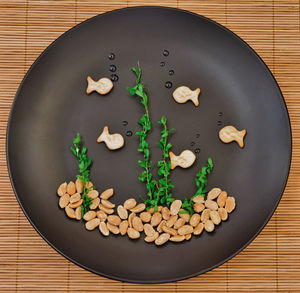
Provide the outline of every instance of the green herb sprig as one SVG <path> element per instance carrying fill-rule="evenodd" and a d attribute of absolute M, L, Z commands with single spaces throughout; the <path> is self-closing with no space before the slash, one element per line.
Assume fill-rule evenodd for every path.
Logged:
<path fill-rule="evenodd" d="M 200 171 L 196 174 L 195 182 L 197 187 L 197 191 L 196 192 L 190 199 L 186 198 L 184 198 L 182 206 L 182 211 L 181 209 L 180 213 L 188 213 L 191 215 L 194 213 L 193 206 L 194 205 L 193 198 L 199 195 L 205 197 L 208 191 L 206 190 L 207 180 L 207 175 L 211 173 L 214 167 L 213 162 L 211 158 L 208 158 L 207 163 L 207 165 L 202 167 Z"/>
<path fill-rule="evenodd" d="M 82 196 L 83 202 L 81 206 L 81 212 L 82 216 L 87 212 L 90 210 L 90 206 L 92 203 L 92 199 L 87 196 L 89 190 L 86 186 L 90 181 L 90 173 L 89 169 L 91 165 L 91 159 L 87 157 L 87 148 L 84 146 L 82 146 L 82 141 L 81 137 L 79 133 L 77 133 L 77 135 L 73 140 L 73 146 L 71 147 L 70 148 L 73 154 L 75 155 L 79 162 L 79 171 L 81 175 L 77 175 L 76 177 L 83 182 L 83 189 Z"/>
<path fill-rule="evenodd" d="M 138 163 L 145 170 L 139 175 L 138 179 L 146 184 L 147 192 L 149 199 L 145 200 L 144 198 L 145 204 L 152 206 L 157 206 L 157 181 L 153 178 L 153 174 L 151 173 L 152 163 L 150 159 L 150 154 L 149 145 L 146 140 L 148 133 L 151 129 L 151 123 L 149 115 L 148 100 L 144 85 L 140 82 L 142 74 L 139 62 L 137 68 L 132 67 L 132 71 L 136 74 L 136 85 L 132 88 L 127 86 L 127 89 L 132 96 L 136 95 L 140 97 L 140 103 L 144 106 L 145 114 L 141 118 L 138 123 L 142 126 L 142 130 L 135 133 L 140 139 L 138 151 L 144 154 L 144 160 L 139 160 Z"/>
<path fill-rule="evenodd" d="M 162 177 L 159 181 L 159 188 L 158 193 L 160 196 L 160 203 L 169 205 L 175 200 L 172 197 L 171 189 L 175 187 L 171 182 L 169 177 L 171 169 L 171 163 L 169 157 L 169 151 L 173 145 L 168 141 L 168 137 L 171 131 L 175 131 L 172 129 L 168 130 L 167 125 L 167 118 L 164 116 L 162 116 L 161 120 L 157 122 L 163 127 L 161 134 L 161 138 L 158 144 L 162 151 L 162 160 L 157 162 L 158 170 L 158 175 Z"/>

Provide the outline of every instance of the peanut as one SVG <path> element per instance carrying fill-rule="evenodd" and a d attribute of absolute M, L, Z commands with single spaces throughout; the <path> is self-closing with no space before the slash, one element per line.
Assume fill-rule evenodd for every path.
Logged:
<path fill-rule="evenodd" d="M 219 225 L 221 221 L 221 219 L 219 215 L 218 211 L 210 211 L 210 217 L 212 221 L 215 225 Z"/>
<path fill-rule="evenodd" d="M 119 229 L 120 233 L 122 236 L 126 234 L 127 232 L 128 226 L 128 222 L 129 221 L 125 220 L 121 222 L 119 226 Z"/>
<path fill-rule="evenodd" d="M 150 224 L 153 226 L 157 226 L 161 221 L 162 220 L 162 216 L 161 213 L 157 212 L 153 214 L 151 220 Z"/>
<path fill-rule="evenodd" d="M 204 224 L 203 223 L 199 223 L 194 229 L 193 234 L 196 235 L 200 235 L 202 232 L 204 228 Z"/>
<path fill-rule="evenodd" d="M 135 207 L 137 203 L 135 199 L 133 198 L 129 198 L 131 199 L 127 199 L 124 203 L 124 205 L 123 205 L 125 209 L 129 210 Z"/>
<path fill-rule="evenodd" d="M 218 211 L 220 217 L 222 221 L 226 221 L 228 218 L 228 214 L 226 210 L 224 209 L 226 208 L 219 208 Z"/>
<path fill-rule="evenodd" d="M 67 183 L 65 182 L 63 183 L 59 186 L 57 190 L 57 194 L 60 196 L 63 196 L 67 191 Z"/>
<path fill-rule="evenodd" d="M 218 206 L 216 202 L 208 199 L 205 201 L 205 207 L 211 210 L 217 210 L 218 208 Z"/>
<path fill-rule="evenodd" d="M 212 232 L 214 229 L 214 224 L 211 220 L 207 220 L 204 225 L 205 230 L 208 232 Z"/>
<path fill-rule="evenodd" d="M 180 200 L 174 200 L 170 207 L 170 214 L 174 216 L 175 215 L 177 215 L 181 207 L 182 203 L 182 201 Z"/>
<path fill-rule="evenodd" d="M 149 224 L 144 224 L 144 231 L 147 236 L 152 236 L 156 233 L 153 227 Z"/>
<path fill-rule="evenodd" d="M 108 199 L 112 196 L 113 196 L 114 192 L 113 188 L 108 188 L 110 189 L 107 189 L 101 193 L 100 198 L 103 199 L 107 200 Z"/>
<path fill-rule="evenodd" d="M 163 219 L 165 220 L 169 220 L 170 216 L 170 211 L 167 207 L 163 207 L 161 212 L 162 214 Z"/>
<path fill-rule="evenodd" d="M 157 231 L 160 233 L 164 232 L 163 231 L 163 228 L 162 230 L 163 226 L 167 225 L 166 224 L 166 220 L 162 220 L 157 227 Z"/>
<path fill-rule="evenodd" d="M 162 245 L 168 241 L 170 237 L 170 234 L 166 233 L 161 234 L 155 241 L 155 244 L 159 246 Z"/>
<path fill-rule="evenodd" d="M 181 241 L 185 240 L 185 236 L 183 235 L 177 235 L 170 237 L 170 239 L 169 240 L 173 242 L 183 242 Z"/>
<path fill-rule="evenodd" d="M 124 220 L 128 218 L 128 211 L 121 205 L 120 204 L 117 208 L 117 212 L 120 218 Z"/>
<path fill-rule="evenodd" d="M 198 203 L 203 204 L 204 202 L 204 197 L 200 195 L 197 196 L 192 199 L 194 203 Z"/>
<path fill-rule="evenodd" d="M 71 204 L 77 202 L 81 199 L 81 195 L 78 193 L 73 194 L 70 198 L 70 202 Z"/>
<path fill-rule="evenodd" d="M 151 214 L 148 212 L 142 212 L 140 215 L 141 220 L 146 223 L 150 222 L 151 218 Z"/>
<path fill-rule="evenodd" d="M 225 205 L 227 198 L 227 193 L 226 191 L 222 191 L 219 195 L 217 201 L 217 205 L 218 203 L 219 207 L 223 208 Z"/>
<path fill-rule="evenodd" d="M 74 209 L 73 209 L 68 206 L 66 206 L 65 209 L 65 211 L 67 215 L 69 218 L 73 218 L 74 220 L 75 216 L 75 213 Z"/>
<path fill-rule="evenodd" d="M 75 185 L 77 193 L 81 194 L 83 191 L 83 182 L 79 179 L 77 178 L 75 182 Z"/>
<path fill-rule="evenodd" d="M 179 217 L 184 219 L 186 221 L 184 222 L 189 222 L 190 217 L 189 213 L 179 213 Z"/>
<path fill-rule="evenodd" d="M 193 227 L 189 225 L 186 225 L 182 226 L 182 227 L 178 229 L 178 234 L 180 235 L 184 235 L 191 234 L 193 231 Z"/>
<path fill-rule="evenodd" d="M 81 220 L 81 207 L 80 206 L 76 208 L 75 212 L 75 216 L 76 220 Z"/>
<path fill-rule="evenodd" d="M 92 200 L 92 204 L 90 205 L 90 209 L 93 210 L 97 208 L 99 206 L 100 202 L 100 198 L 98 197 Z"/>
<path fill-rule="evenodd" d="M 83 204 L 83 199 L 80 199 L 80 200 L 72 204 L 69 204 L 69 207 L 72 208 L 76 208 L 80 206 L 81 206 L 82 202 Z"/>
<path fill-rule="evenodd" d="M 107 200 L 103 199 L 102 198 L 101 202 L 103 206 L 109 209 L 113 209 L 115 206 L 116 205 Z"/>
<path fill-rule="evenodd" d="M 102 235 L 107 236 L 109 235 L 109 231 L 105 222 L 101 221 L 99 225 L 99 229 L 102 234 Z"/>
<path fill-rule="evenodd" d="M 196 227 L 200 222 L 201 218 L 199 214 L 196 213 L 192 215 L 190 219 L 190 222 L 189 222 L 192 227 Z"/>
<path fill-rule="evenodd" d="M 133 218 L 137 215 L 135 213 L 131 213 L 128 218 L 129 227 L 132 227 L 132 222 Z"/>
<path fill-rule="evenodd" d="M 177 235 L 177 230 L 173 229 L 175 228 L 170 228 L 164 225 L 163 227 L 162 225 L 162 228 L 163 232 L 167 233 L 173 236 Z"/>
<path fill-rule="evenodd" d="M 70 181 L 67 186 L 67 192 L 70 196 L 74 194 L 76 191 L 76 187 L 73 181 Z"/>
<path fill-rule="evenodd" d="M 159 233 L 157 232 L 156 231 L 153 235 L 147 236 L 144 238 L 144 241 L 147 242 L 153 242 L 159 237 Z"/>
<path fill-rule="evenodd" d="M 139 204 L 133 208 L 129 210 L 132 212 L 139 213 L 143 211 L 143 209 L 144 211 L 146 207 L 145 204 L 141 203 L 142 204 Z"/>
<path fill-rule="evenodd" d="M 98 197 L 99 196 L 99 192 L 96 190 L 90 190 L 87 195 L 89 198 L 94 199 Z"/>
<path fill-rule="evenodd" d="M 144 231 L 143 230 L 143 225 L 142 221 L 139 217 L 135 216 L 132 220 L 132 227 L 136 230 L 140 232 Z"/>
<path fill-rule="evenodd" d="M 86 223 L 85 225 L 86 229 L 90 231 L 95 229 L 95 228 L 99 226 L 100 222 L 101 221 L 97 218 L 95 218 L 87 222 Z"/>
<path fill-rule="evenodd" d="M 184 225 L 186 221 L 182 218 L 179 218 L 175 223 L 173 227 L 174 229 L 178 229 Z"/>
<path fill-rule="evenodd" d="M 172 227 L 174 225 L 178 218 L 178 215 L 174 215 L 170 217 L 170 219 L 166 222 L 166 226 L 168 227 Z"/>
<path fill-rule="evenodd" d="M 214 188 L 212 189 L 208 192 L 207 199 L 213 200 L 218 197 L 221 192 L 221 189 L 219 188 Z"/>
<path fill-rule="evenodd" d="M 97 217 L 95 216 L 97 215 L 95 211 L 89 211 L 85 213 L 83 217 L 84 220 L 89 221 Z"/>
<path fill-rule="evenodd" d="M 103 210 L 102 212 L 101 210 L 97 212 L 97 218 L 99 218 L 101 222 L 106 220 L 107 219 L 107 215 Z"/>
<path fill-rule="evenodd" d="M 138 239 L 140 237 L 140 233 L 134 229 L 130 227 L 129 227 L 127 231 L 128 237 L 132 239 Z"/>
<path fill-rule="evenodd" d="M 235 198 L 233 197 L 228 197 L 226 201 L 225 208 L 225 210 L 228 212 L 226 213 L 231 213 L 235 208 Z"/>
<path fill-rule="evenodd" d="M 120 217 L 116 215 L 109 215 L 107 218 L 108 223 L 112 224 L 112 225 L 116 226 L 120 225 L 121 221 Z"/>
<path fill-rule="evenodd" d="M 108 222 L 107 224 L 106 224 L 109 231 L 114 234 L 119 234 L 119 228 L 116 226 Z"/>
<path fill-rule="evenodd" d="M 112 214 L 115 212 L 113 211 L 115 210 L 111 209 L 105 207 L 101 204 L 98 205 L 100 206 L 98 206 L 100 210 L 104 211 L 106 214 Z"/>
<path fill-rule="evenodd" d="M 65 194 L 59 198 L 59 204 L 60 208 L 64 208 L 69 204 L 70 198 L 69 194 L 65 193 L 67 194 Z"/>
<path fill-rule="evenodd" d="M 208 219 L 209 221 L 210 215 L 210 210 L 208 209 L 204 209 L 201 215 L 201 220 L 204 224 Z"/>
<path fill-rule="evenodd" d="M 202 212 L 205 208 L 204 204 L 200 203 L 195 203 L 193 206 L 194 211 L 198 213 Z"/>
<path fill-rule="evenodd" d="M 192 235 L 193 234 L 189 234 L 185 235 L 185 240 L 187 240 L 187 241 L 191 239 Z"/>

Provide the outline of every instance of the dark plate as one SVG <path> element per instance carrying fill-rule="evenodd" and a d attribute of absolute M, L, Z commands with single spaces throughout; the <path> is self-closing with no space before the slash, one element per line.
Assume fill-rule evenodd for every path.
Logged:
<path fill-rule="evenodd" d="M 25 214 L 33 226 L 50 245 L 70 260 L 88 270 L 115 279 L 133 282 L 152 283 L 175 281 L 203 273 L 223 263 L 241 251 L 262 229 L 273 213 L 283 193 L 289 172 L 291 153 L 291 135 L 288 113 L 279 88 L 268 68 L 250 47 L 233 33 L 214 22 L 198 15 L 176 9 L 152 7 L 136 7 L 113 11 L 90 19 L 70 30 L 48 47 L 33 65 L 24 79 L 17 93 L 12 109 L 7 132 L 7 156 L 10 175 L 17 198 Z M 195 165 L 188 170 L 176 169 L 172 174 L 172 180 L 177 184 L 173 195 L 179 199 L 195 193 L 194 176 L 209 156 L 215 161 L 215 168 L 209 179 L 208 188 L 220 186 L 236 198 L 237 207 L 234 213 L 211 234 L 206 233 L 183 244 L 168 243 L 162 247 L 146 244 L 143 239 L 134 241 L 118 236 L 102 237 L 98 230 L 89 233 L 82 224 L 67 218 L 63 210 L 58 208 L 58 198 L 55 192 L 60 182 L 73 180 L 77 172 L 77 162 L 69 150 L 73 138 L 77 132 L 81 132 L 93 163 L 91 177 L 98 190 L 103 190 L 112 186 L 116 191 L 112 201 L 119 204 L 129 197 L 145 193 L 144 186 L 136 179 L 140 170 L 136 161 L 141 158 L 137 151 L 138 140 L 136 136 L 126 137 L 126 145 L 122 150 L 114 152 L 108 151 L 103 144 L 96 144 L 96 138 L 107 123 L 113 132 L 125 133 L 129 130 L 136 132 L 139 128 L 137 122 L 144 110 L 137 100 L 126 92 L 125 87 L 134 84 L 135 78 L 130 69 L 139 59 L 143 70 L 143 80 L 149 89 L 150 111 L 154 127 L 149 139 L 152 146 L 154 162 L 161 156 L 156 144 L 159 138 L 159 125 L 155 123 L 164 113 L 168 116 L 169 126 L 177 129 L 171 140 L 174 152 L 178 153 L 184 149 L 201 148 Z M 110 94 L 104 97 L 94 93 L 89 96 L 85 94 L 87 74 L 97 78 L 110 75 L 109 64 L 116 64 L 119 80 Z M 218 130 L 225 125 L 234 125 L 240 129 L 247 128 L 246 145 L 242 150 L 235 144 L 222 144 L 218 138 Z M 197 109 L 191 102 L 183 105 L 175 103 L 171 95 L 173 90 L 180 85 L 201 88 L 200 105 Z M 116 59 L 111 62 L 107 57 L 110 52 L 115 53 Z M 165 81 L 173 82 L 172 90 L 165 87 Z M 162 55 L 164 48 L 170 51 L 168 58 Z M 167 74 L 170 69 L 176 71 L 172 77 Z M 124 120 L 128 121 L 128 126 L 121 125 Z M 165 62 L 165 67 L 160 66 L 161 61 Z"/>

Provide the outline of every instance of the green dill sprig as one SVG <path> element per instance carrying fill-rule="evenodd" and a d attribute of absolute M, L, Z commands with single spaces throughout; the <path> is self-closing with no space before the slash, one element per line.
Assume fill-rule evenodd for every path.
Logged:
<path fill-rule="evenodd" d="M 79 162 L 79 171 L 81 175 L 77 175 L 76 177 L 83 182 L 83 189 L 82 196 L 83 202 L 81 206 L 81 212 L 82 216 L 87 212 L 90 210 L 90 206 L 92 203 L 92 199 L 87 196 L 89 190 L 86 186 L 90 181 L 90 173 L 89 169 L 91 164 L 91 159 L 87 157 L 87 148 L 84 146 L 82 146 L 82 142 L 81 137 L 79 133 L 77 133 L 77 135 L 73 140 L 73 146 L 75 147 L 70 147 L 71 151 L 75 155 Z"/>
<path fill-rule="evenodd" d="M 202 167 L 200 171 L 196 174 L 195 182 L 197 187 L 197 191 L 196 192 L 190 199 L 184 198 L 182 206 L 183 211 L 182 209 L 179 213 L 188 213 L 191 215 L 194 213 L 193 206 L 194 205 L 193 198 L 199 195 L 205 197 L 205 196 L 208 191 L 206 190 L 207 180 L 207 175 L 211 173 L 213 169 L 213 162 L 211 158 L 208 158 L 207 163 L 207 165 Z"/>
<path fill-rule="evenodd" d="M 153 177 L 152 172 L 151 174 L 152 163 L 150 159 L 150 154 L 149 145 L 146 140 L 148 133 L 151 129 L 151 123 L 149 115 L 148 100 L 144 85 L 141 82 L 141 78 L 142 74 L 139 62 L 137 64 L 137 68 L 132 67 L 132 71 L 136 74 L 136 85 L 132 88 L 127 86 L 127 89 L 131 95 L 136 95 L 140 97 L 140 103 L 144 106 L 145 114 L 141 118 L 138 123 L 142 126 L 142 130 L 135 133 L 140 139 L 138 151 L 144 154 L 144 160 L 139 160 L 138 163 L 145 171 L 141 172 L 138 178 L 141 182 L 145 183 L 148 191 L 147 194 L 149 198 L 148 200 L 143 199 L 145 203 L 151 206 L 157 206 L 155 203 L 157 196 L 157 181 Z"/>
<path fill-rule="evenodd" d="M 162 160 L 157 162 L 158 170 L 158 175 L 162 177 L 159 181 L 159 188 L 157 196 L 161 204 L 167 203 L 165 204 L 169 205 L 175 200 L 172 197 L 171 189 L 175 186 L 171 184 L 171 180 L 169 178 L 170 173 L 171 169 L 171 163 L 169 157 L 169 151 L 173 145 L 168 141 L 169 132 L 175 129 L 168 130 L 167 125 L 167 118 L 163 115 L 160 121 L 157 122 L 163 127 L 161 134 L 161 138 L 158 144 L 162 151 Z"/>

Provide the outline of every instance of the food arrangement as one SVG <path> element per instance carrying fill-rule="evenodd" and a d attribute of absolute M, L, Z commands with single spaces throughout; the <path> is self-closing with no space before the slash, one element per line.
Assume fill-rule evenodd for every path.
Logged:
<path fill-rule="evenodd" d="M 139 64 L 131 69 L 136 74 L 136 83 L 134 87 L 126 87 L 130 94 L 139 97 L 145 111 L 138 123 L 142 129 L 135 134 L 139 137 L 138 152 L 142 153 L 143 159 L 137 162 L 143 170 L 137 179 L 144 183 L 147 191 L 146 196 L 140 196 L 143 202 L 139 203 L 133 198 L 129 198 L 121 205 L 116 206 L 110 199 L 114 194 L 113 188 L 107 189 L 100 194 L 90 180 L 90 171 L 91 159 L 87 157 L 87 148 L 83 146 L 80 133 L 74 138 L 71 150 L 79 162 L 79 173 L 75 182 L 63 182 L 57 189 L 60 208 L 64 209 L 67 216 L 72 219 L 84 220 L 86 229 L 91 230 L 98 228 L 103 237 L 112 234 L 126 235 L 132 239 L 137 239 L 141 237 L 141 233 L 145 234 L 144 240 L 149 243 L 153 242 L 159 246 L 169 241 L 180 242 L 191 239 L 192 235 L 199 236 L 204 231 L 213 232 L 217 226 L 228 219 L 228 215 L 234 210 L 236 205 L 234 197 L 230 196 L 219 188 L 213 188 L 208 192 L 206 188 L 208 175 L 213 171 L 213 161 L 209 157 L 207 161 L 207 165 L 202 167 L 196 175 L 195 180 L 197 190 L 191 198 L 175 199 L 172 194 L 172 190 L 175 186 L 171 183 L 170 174 L 176 167 L 187 168 L 191 167 L 196 161 L 196 155 L 190 150 L 184 150 L 177 156 L 171 151 L 172 145 L 168 140 L 169 134 L 176 129 L 168 129 L 166 116 L 162 116 L 158 123 L 162 126 L 161 135 L 158 145 L 162 152 L 162 158 L 157 163 L 157 174 L 160 179 L 155 179 L 149 145 L 147 138 L 152 126 L 148 104 L 149 100 L 144 86 L 141 80 L 142 72 Z M 104 142 L 109 151 L 122 148 L 125 142 L 123 137 L 120 133 L 109 134 L 109 126 L 104 126 L 103 130 L 97 140 L 98 143 Z M 174 100 L 179 103 L 185 103 L 190 99 L 197 108 L 199 102 L 200 88 L 193 90 L 185 86 L 179 86 L 173 93 Z M 236 141 L 240 147 L 244 148 L 244 138 L 246 130 L 239 131 L 233 126 L 226 126 L 219 131 L 219 139 L 225 143 Z M 101 95 L 108 94 L 113 87 L 113 83 L 107 78 L 102 78 L 97 81 L 88 76 L 87 94 L 96 91 Z"/>

